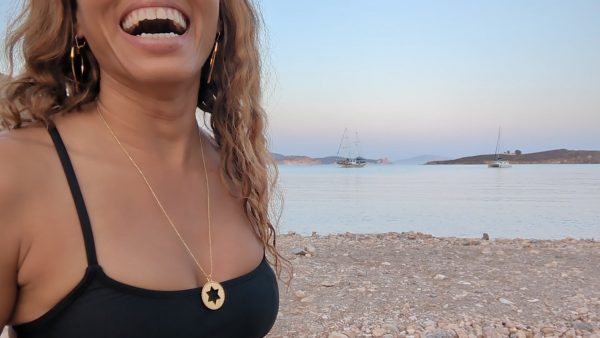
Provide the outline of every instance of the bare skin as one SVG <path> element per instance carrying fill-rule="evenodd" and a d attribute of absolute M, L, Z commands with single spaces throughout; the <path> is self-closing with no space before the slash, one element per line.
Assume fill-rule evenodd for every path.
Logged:
<path fill-rule="evenodd" d="M 93 228 L 99 263 L 110 277 L 124 283 L 155 290 L 180 290 L 201 286 L 205 279 L 165 219 L 140 176 L 117 145 L 95 111 L 63 116 L 55 121 L 66 144 L 80 184 Z M 2 233 L 8 232 L 14 242 L 1 249 L 3 257 L 17 257 L 16 275 L 8 276 L 3 265 L 1 295 L 3 300 L 14 299 L 13 304 L 2 302 L 3 323 L 18 324 L 34 320 L 46 312 L 68 293 L 81 279 L 87 265 L 80 225 L 62 167 L 47 131 L 43 128 L 27 128 L 2 135 L 0 146 L 2 158 L 14 158 L 13 154 L 21 154 L 18 167 L 25 169 L 14 172 L 11 196 L 17 189 L 20 203 L 13 202 L 18 208 L 2 208 Z M 167 211 L 205 270 L 209 270 L 208 229 L 206 210 L 206 188 L 199 146 L 194 149 L 189 161 L 184 165 L 169 163 L 155 155 L 144 154 L 128 147 L 154 188 Z M 203 140 L 211 194 L 211 217 L 213 248 L 213 276 L 215 280 L 224 281 L 252 271 L 262 260 L 263 247 L 244 214 L 242 201 L 231 196 L 219 178 L 219 154 L 205 135 Z M 14 289 L 15 283 L 19 286 L 18 295 Z M 13 163 L 3 163 L 3 168 Z"/>
<path fill-rule="evenodd" d="M 109 0 L 79 0 L 77 16 L 80 23 L 77 34 L 84 37 L 100 63 L 101 76 L 99 101 L 108 122 L 144 172 L 168 213 L 205 270 L 209 271 L 208 228 L 206 204 L 207 195 L 198 130 L 194 115 L 197 99 L 200 69 L 211 52 L 217 28 L 218 1 L 176 1 L 190 17 L 191 26 L 188 40 L 172 50 L 157 53 L 129 43 L 119 30 L 118 19 L 129 2 Z M 28 322 L 43 315 L 70 292 L 83 277 L 87 264 L 80 224 L 66 178 L 50 137 L 45 127 L 31 127 L 0 133 L 0 307 L 0 327 Z M 196 266 L 161 212 L 141 177 L 118 146 L 99 116 L 94 102 L 79 112 L 56 116 L 55 123 L 66 145 L 80 185 L 92 225 L 99 263 L 108 276 L 120 282 L 151 290 L 178 290 L 195 288 L 204 284 L 205 276 Z M 255 269 L 263 257 L 264 247 L 245 214 L 242 200 L 233 196 L 221 181 L 219 151 L 206 134 L 202 134 L 210 188 L 213 266 L 213 280 L 224 281 L 243 275 Z"/>

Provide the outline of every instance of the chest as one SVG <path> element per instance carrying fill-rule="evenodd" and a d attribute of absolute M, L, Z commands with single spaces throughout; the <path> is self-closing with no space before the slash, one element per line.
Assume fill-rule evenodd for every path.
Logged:
<path fill-rule="evenodd" d="M 78 165 L 77 176 L 93 231 L 93 241 L 99 262 L 108 276 L 126 284 L 154 290 L 179 290 L 188 289 L 203 283 L 204 275 L 196 266 L 177 234 L 181 236 L 204 269 L 210 271 L 210 248 L 212 245 L 213 267 L 213 279 L 227 280 L 244 274 L 256 267 L 263 254 L 262 242 L 256 236 L 243 212 L 240 202 L 218 186 L 211 190 L 211 236 L 208 236 L 207 199 L 194 191 L 200 190 L 198 181 L 190 180 L 190 184 L 179 184 L 181 180 L 161 181 L 156 185 L 165 197 L 163 205 L 176 227 L 176 232 L 172 227 L 138 176 L 129 174 L 118 175 L 109 168 L 98 168 L 94 173 L 84 165 Z M 16 313 L 16 322 L 31 320 L 50 308 L 75 287 L 81 279 L 87 265 L 85 253 L 86 249 L 78 213 L 61 168 L 50 166 L 47 175 L 53 178 L 43 190 L 44 194 L 32 200 L 30 210 L 23 217 L 27 249 L 19 274 L 19 283 L 22 287 Z"/>

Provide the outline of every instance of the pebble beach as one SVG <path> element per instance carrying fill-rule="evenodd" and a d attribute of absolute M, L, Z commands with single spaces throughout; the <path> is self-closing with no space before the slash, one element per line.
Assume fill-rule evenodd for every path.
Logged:
<path fill-rule="evenodd" d="M 290 233 L 278 236 L 278 247 L 293 264 L 294 277 L 289 288 L 280 282 L 280 310 L 277 321 L 268 337 L 314 337 L 337 338 L 356 337 L 461 338 L 498 337 L 569 337 L 600 338 L 600 240 L 565 238 L 557 240 L 511 239 L 493 239 L 485 234 L 480 238 L 437 237 L 419 232 L 376 234 L 343 234 L 306 236 Z"/>

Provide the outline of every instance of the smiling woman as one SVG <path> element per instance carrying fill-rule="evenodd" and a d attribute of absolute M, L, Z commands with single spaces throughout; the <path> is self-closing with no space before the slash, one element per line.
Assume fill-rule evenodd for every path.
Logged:
<path fill-rule="evenodd" d="M 0 277 L 0 328 L 8 323 L 17 337 L 262 337 L 269 332 L 277 316 L 279 300 L 277 279 L 284 265 L 292 268 L 276 247 L 276 231 L 270 214 L 278 173 L 267 147 L 264 112 L 260 104 L 260 62 L 258 52 L 258 15 L 249 0 L 161 0 L 157 1 L 79 0 L 29 1 L 9 30 L 6 46 L 12 72 L 0 90 L 0 121 L 5 131 L 0 133 Z M 210 116 L 209 133 L 202 132 L 196 117 L 198 107 Z M 18 75 L 12 71 L 17 50 L 22 48 L 23 70 Z"/>

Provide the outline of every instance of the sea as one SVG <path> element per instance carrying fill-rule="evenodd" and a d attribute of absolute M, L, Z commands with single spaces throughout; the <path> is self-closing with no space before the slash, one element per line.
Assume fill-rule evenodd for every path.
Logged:
<path fill-rule="evenodd" d="M 572 165 L 564 164 L 514 165 L 510 168 L 489 168 L 484 165 L 385 165 L 369 164 L 362 168 L 341 168 L 333 165 L 279 165 L 279 190 L 284 202 L 273 210 L 280 212 L 278 227 L 280 233 L 295 232 L 300 234 L 374 233 L 417 231 L 439 236 L 479 238 L 486 232 L 491 238 L 558 239 L 566 237 L 581 239 L 600 239 L 600 165 Z"/>

